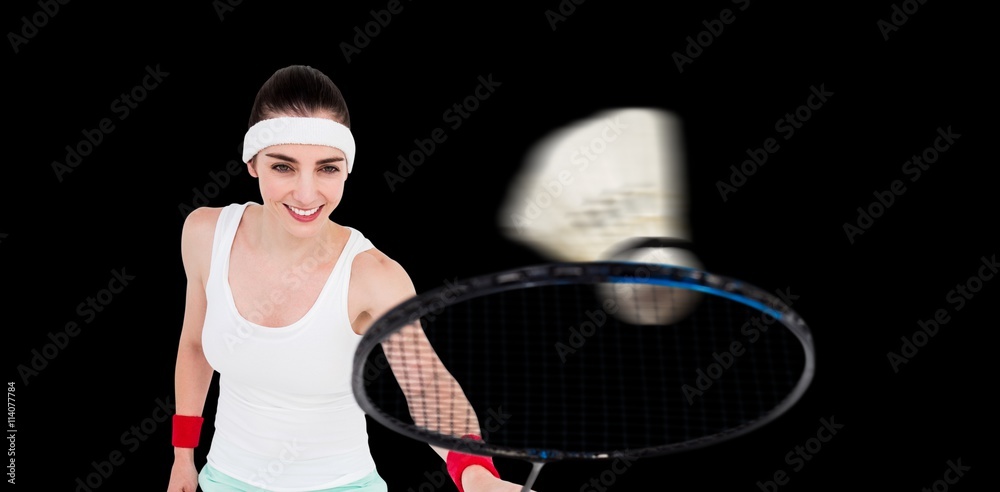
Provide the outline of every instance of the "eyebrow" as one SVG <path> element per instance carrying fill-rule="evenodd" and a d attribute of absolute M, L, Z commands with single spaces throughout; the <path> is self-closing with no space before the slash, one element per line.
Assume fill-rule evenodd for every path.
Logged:
<path fill-rule="evenodd" d="M 289 156 L 277 153 L 267 153 L 266 156 L 281 160 L 287 161 L 296 164 L 300 164 L 297 160 Z M 344 161 L 344 157 L 334 157 L 323 159 L 316 161 L 316 165 L 326 164 Z"/>

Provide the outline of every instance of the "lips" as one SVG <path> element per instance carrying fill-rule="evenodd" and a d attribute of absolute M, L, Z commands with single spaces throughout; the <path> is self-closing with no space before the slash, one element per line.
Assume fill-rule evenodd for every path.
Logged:
<path fill-rule="evenodd" d="M 302 209 L 285 204 L 285 206 L 291 216 L 295 219 L 302 222 L 310 222 L 320 215 L 318 212 L 324 207 L 322 205 L 311 209 Z"/>

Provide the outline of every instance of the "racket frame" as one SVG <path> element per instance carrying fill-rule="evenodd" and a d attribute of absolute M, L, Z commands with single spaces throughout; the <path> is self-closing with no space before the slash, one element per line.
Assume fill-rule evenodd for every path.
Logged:
<path fill-rule="evenodd" d="M 621 458 L 633 459 L 661 455 L 700 448 L 739 436 L 761 427 L 779 417 L 801 399 L 811 383 L 815 370 L 815 350 L 811 332 L 800 316 L 780 299 L 758 287 L 739 280 L 693 268 L 663 264 L 616 261 L 595 262 L 559 262 L 533 265 L 460 280 L 422 293 L 400 303 L 374 322 L 362 337 L 356 350 L 353 364 L 352 387 L 357 403 L 373 419 L 397 433 L 428 444 L 465 453 L 525 460 L 535 464 L 534 475 L 543 463 L 566 460 L 597 460 Z M 365 387 L 365 367 L 370 354 L 380 344 L 399 329 L 447 307 L 471 299 L 517 289 L 565 284 L 595 284 L 613 282 L 629 282 L 690 289 L 727 298 L 745 304 L 778 321 L 795 335 L 804 352 L 804 367 L 798 382 L 781 402 L 760 417 L 722 431 L 686 441 L 645 448 L 602 452 L 570 452 L 549 449 L 517 448 L 493 445 L 485 441 L 444 435 L 436 432 L 425 431 L 388 414 L 376 406 L 367 394 Z"/>

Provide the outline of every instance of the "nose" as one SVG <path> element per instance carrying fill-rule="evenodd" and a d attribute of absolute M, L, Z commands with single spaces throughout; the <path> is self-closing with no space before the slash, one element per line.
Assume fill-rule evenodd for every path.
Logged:
<path fill-rule="evenodd" d="M 311 173 L 300 173 L 297 177 L 296 183 L 291 196 L 302 206 L 310 206 L 315 205 L 320 194 L 318 188 L 318 184 Z"/>

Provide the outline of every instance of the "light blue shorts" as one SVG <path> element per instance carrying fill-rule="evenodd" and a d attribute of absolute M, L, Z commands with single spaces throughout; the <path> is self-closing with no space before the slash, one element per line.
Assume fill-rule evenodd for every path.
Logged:
<path fill-rule="evenodd" d="M 267 492 L 266 490 L 235 479 L 217 470 L 206 463 L 199 474 L 199 481 L 200 489 L 204 492 Z M 314 492 L 388 492 L 386 483 L 375 470 L 367 476 L 354 482 L 338 487 L 318 490 Z"/>

